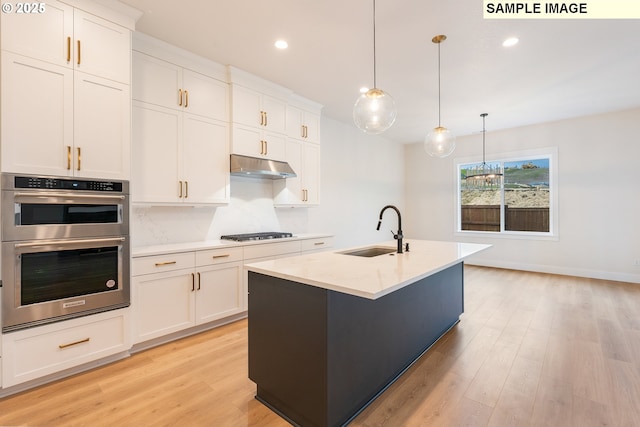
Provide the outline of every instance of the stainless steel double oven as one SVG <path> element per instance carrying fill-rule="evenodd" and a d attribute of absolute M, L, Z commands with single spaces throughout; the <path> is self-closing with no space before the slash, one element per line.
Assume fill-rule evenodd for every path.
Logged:
<path fill-rule="evenodd" d="M 2 174 L 0 215 L 2 246 L 2 331 L 6 332 L 128 306 L 130 302 L 129 263 L 130 248 L 129 237 L 129 190 L 127 181 L 89 180 L 69 178 Z"/>

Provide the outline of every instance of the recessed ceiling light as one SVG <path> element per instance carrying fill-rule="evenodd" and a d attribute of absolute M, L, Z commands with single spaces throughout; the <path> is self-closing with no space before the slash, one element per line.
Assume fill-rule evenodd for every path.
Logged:
<path fill-rule="evenodd" d="M 519 39 L 515 37 L 510 37 L 503 41 L 502 45 L 504 46 L 502 47 L 510 47 L 516 45 L 519 41 Z"/>
<path fill-rule="evenodd" d="M 281 49 L 285 49 L 289 46 L 288 45 L 287 41 L 283 40 L 277 40 L 274 45 L 275 45 L 276 48 Z"/>

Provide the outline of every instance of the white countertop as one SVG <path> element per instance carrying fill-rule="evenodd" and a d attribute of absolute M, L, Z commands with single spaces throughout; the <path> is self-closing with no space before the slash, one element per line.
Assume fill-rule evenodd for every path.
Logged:
<path fill-rule="evenodd" d="M 297 234 L 290 238 L 284 238 L 261 240 L 257 240 L 238 242 L 227 240 L 211 240 L 169 244 L 164 244 L 141 246 L 131 248 L 132 257 L 137 257 L 184 252 L 198 250 L 202 250 L 253 245 L 266 244 L 296 240 L 302 240 L 309 239 L 330 237 L 330 234 L 312 234 L 304 233 L 302 234 Z"/>
<path fill-rule="evenodd" d="M 476 253 L 491 247 L 491 245 L 466 243 L 404 239 L 404 243 L 409 243 L 410 251 L 402 254 L 392 253 L 369 258 L 342 254 L 359 248 L 354 248 L 316 253 L 248 264 L 245 267 L 250 271 L 370 299 L 376 299 L 458 263 Z M 391 241 L 362 247 L 376 246 L 397 248 L 397 241 Z"/>

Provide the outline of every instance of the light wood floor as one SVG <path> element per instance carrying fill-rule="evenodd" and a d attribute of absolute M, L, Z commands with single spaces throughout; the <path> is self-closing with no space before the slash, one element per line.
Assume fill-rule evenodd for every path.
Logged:
<path fill-rule="evenodd" d="M 451 331 L 350 425 L 361 427 L 388 426 L 640 426 L 640 285 L 466 266 L 465 312 L 459 324 Z M 255 386 L 247 377 L 247 326 L 245 320 L 208 332 L 136 354 L 125 360 L 17 395 L 0 400 L 0 425 L 63 426 L 245 426 L 276 427 L 289 425 L 253 398 Z"/>

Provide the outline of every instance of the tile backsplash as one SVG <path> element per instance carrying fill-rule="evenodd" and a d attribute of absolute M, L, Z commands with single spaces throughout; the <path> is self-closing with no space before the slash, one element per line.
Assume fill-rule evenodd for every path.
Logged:
<path fill-rule="evenodd" d="M 131 238 L 133 247 L 150 245 L 220 239 L 220 235 L 264 231 L 284 231 L 296 233 L 308 232 L 307 208 L 274 208 L 272 196 L 272 181 L 238 177 L 231 177 L 231 199 L 229 205 L 216 207 L 166 206 L 133 206 L 131 213 Z"/>

